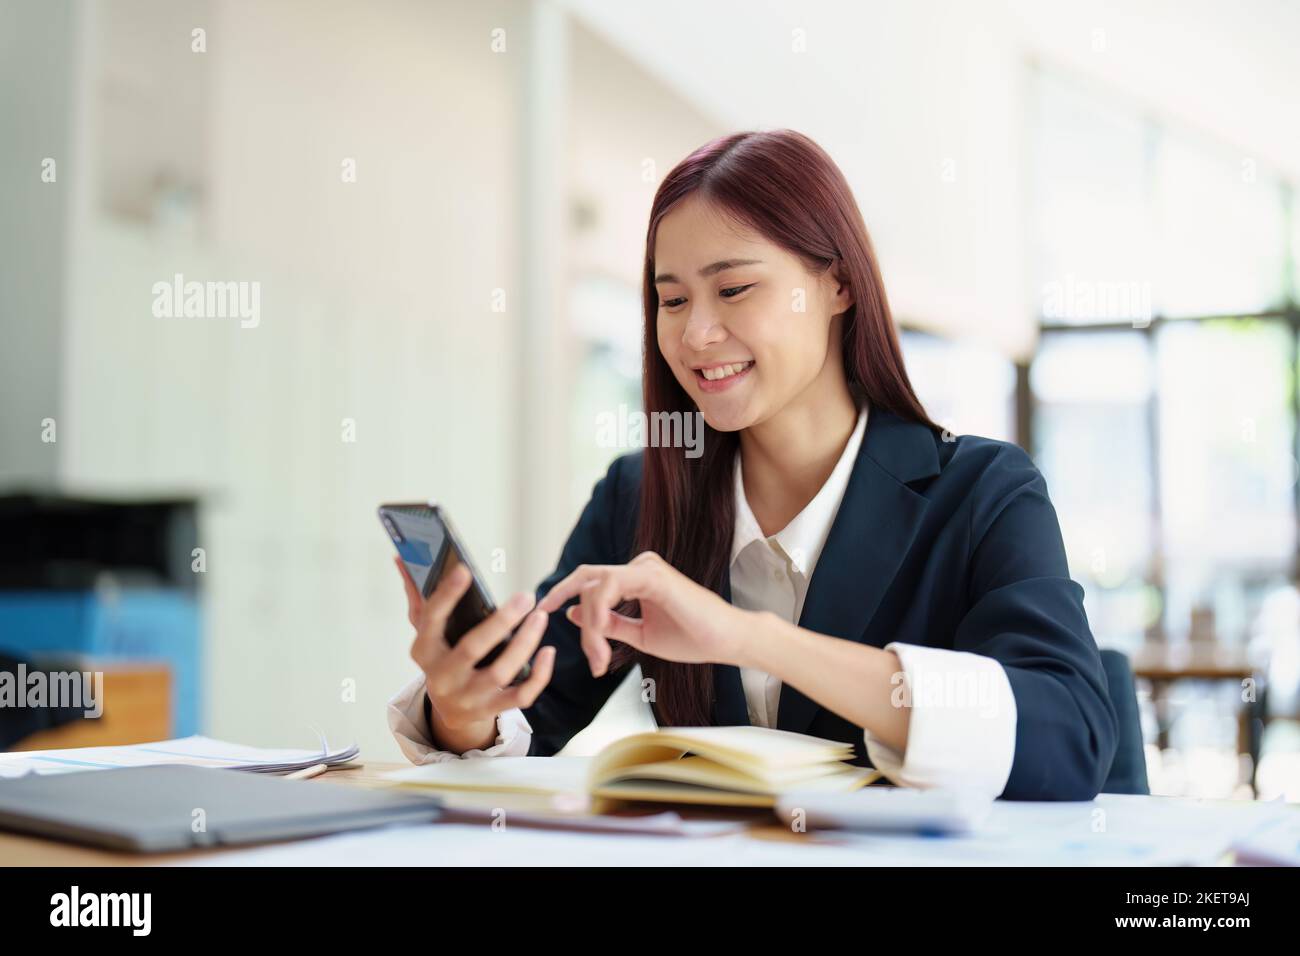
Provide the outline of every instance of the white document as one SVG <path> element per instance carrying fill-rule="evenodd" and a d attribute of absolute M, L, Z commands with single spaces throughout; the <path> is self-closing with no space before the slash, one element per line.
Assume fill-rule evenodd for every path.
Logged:
<path fill-rule="evenodd" d="M 1279 801 L 1268 805 L 1280 807 L 1280 811 L 1265 826 L 1235 841 L 1233 848 L 1238 863 L 1248 865 L 1262 865 L 1300 867 L 1300 807 L 1285 805 Z"/>
<path fill-rule="evenodd" d="M 788 791 L 781 795 L 774 809 L 778 818 L 784 822 L 799 820 L 810 828 L 828 828 L 861 831 L 925 834 L 963 834 L 978 831 L 993 810 L 993 798 L 983 793 L 946 790 L 875 786 L 848 793 L 826 793 L 803 790 Z"/>
<path fill-rule="evenodd" d="M 201 736 L 190 737 L 134 745 L 19 752 L 0 754 L 0 778 L 23 776 L 28 773 L 48 774 L 164 764 L 182 764 L 277 774 L 288 773 L 319 764 L 335 765 L 348 762 L 356 757 L 359 751 L 356 745 L 332 751 L 323 739 L 318 749 L 271 749 L 246 746 Z"/>
<path fill-rule="evenodd" d="M 736 820 L 687 820 L 674 811 L 626 816 L 565 813 L 546 813 L 511 811 L 504 813 L 499 809 L 467 808 L 456 807 L 447 810 L 445 819 L 449 822 L 476 822 L 492 825 L 504 822 L 514 826 L 562 830 L 576 832 L 694 837 L 717 836 L 742 832 L 750 827 L 747 822 Z"/>
<path fill-rule="evenodd" d="M 782 864 L 853 864 L 860 861 L 843 850 L 752 839 L 736 832 L 697 839 L 679 839 L 661 835 L 590 832 L 509 825 L 497 829 L 487 823 L 437 823 L 431 825 L 392 827 L 238 851 L 188 857 L 174 864 L 185 866 L 391 866 L 416 867 L 485 866 L 617 866 L 662 867 Z"/>
<path fill-rule="evenodd" d="M 907 855 L 914 865 L 1179 866 L 1213 864 L 1296 808 L 1256 802 L 1102 794 L 1092 802 L 1040 802 L 996 801 L 983 826 L 974 834 L 936 838 L 821 831 L 813 836 L 819 843 L 852 848 L 884 861 Z"/>
<path fill-rule="evenodd" d="M 1290 834 L 1297 807 L 1245 802 L 1111 795 L 1103 795 L 1092 803 L 1021 803 L 997 801 L 988 821 L 976 836 L 926 837 L 823 831 L 795 840 L 772 840 L 732 832 L 699 839 L 674 839 L 637 833 L 585 832 L 524 826 L 493 827 L 487 821 L 395 827 L 186 859 L 180 865 L 383 866 L 517 865 L 750 866 L 866 866 L 1111 865 L 1140 866 L 1215 864 L 1234 845 L 1278 830 Z"/>

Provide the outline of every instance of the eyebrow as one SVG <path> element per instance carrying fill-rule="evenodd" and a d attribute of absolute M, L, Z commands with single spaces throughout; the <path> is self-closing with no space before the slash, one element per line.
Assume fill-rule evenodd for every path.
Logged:
<path fill-rule="evenodd" d="M 763 260 L 749 259 L 730 259 L 714 262 L 704 267 L 699 270 L 699 275 L 706 278 L 728 269 L 751 264 L 760 264 Z M 655 284 L 676 282 L 681 281 L 672 273 L 660 273 L 654 280 Z"/>

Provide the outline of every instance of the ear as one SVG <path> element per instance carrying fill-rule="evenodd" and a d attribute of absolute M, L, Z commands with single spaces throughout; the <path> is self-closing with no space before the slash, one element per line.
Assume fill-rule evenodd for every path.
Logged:
<path fill-rule="evenodd" d="M 829 283 L 829 287 L 833 290 L 832 315 L 841 315 L 847 312 L 854 304 L 855 300 L 847 272 L 842 259 L 836 259 L 828 270 L 827 278 Z"/>

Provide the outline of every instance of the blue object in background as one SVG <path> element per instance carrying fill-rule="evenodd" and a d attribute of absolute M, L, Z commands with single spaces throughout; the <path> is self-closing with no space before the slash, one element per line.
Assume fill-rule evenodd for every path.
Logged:
<path fill-rule="evenodd" d="M 108 661 L 149 660 L 166 664 L 172 672 L 172 736 L 184 736 L 200 733 L 202 713 L 200 687 L 200 617 L 195 595 L 170 588 L 124 588 L 109 595 L 93 591 L 0 591 L 0 649 L 19 657 L 77 655 Z"/>

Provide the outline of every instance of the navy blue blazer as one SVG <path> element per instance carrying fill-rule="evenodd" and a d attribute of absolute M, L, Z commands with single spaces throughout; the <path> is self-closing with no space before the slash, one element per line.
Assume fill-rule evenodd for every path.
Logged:
<path fill-rule="evenodd" d="M 1012 799 L 1083 800 L 1094 798 L 1104 783 L 1117 746 L 1117 723 L 1098 651 L 1083 608 L 1083 588 L 1070 579 L 1059 524 L 1043 478 L 1026 453 L 1016 445 L 969 435 L 946 441 L 930 429 L 874 407 L 850 480 L 809 586 L 799 625 L 812 631 L 882 647 L 892 641 L 978 653 L 999 660 L 1007 674 L 1017 707 L 1015 758 L 1003 796 Z M 592 678 L 575 625 L 553 613 L 543 643 L 557 647 L 553 680 L 525 714 L 533 729 L 529 754 L 552 755 L 593 718 L 627 672 Z M 538 598 L 579 565 L 624 563 L 630 559 L 639 500 L 642 453 L 620 456 L 597 484 L 563 550 L 558 566 L 538 588 Z M 786 685 L 781 690 L 778 727 L 853 744 L 858 765 L 869 766 L 862 729 Z M 714 724 L 732 725 L 749 723 L 739 669 L 715 664 Z"/>

